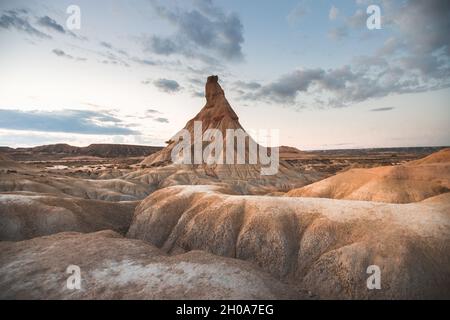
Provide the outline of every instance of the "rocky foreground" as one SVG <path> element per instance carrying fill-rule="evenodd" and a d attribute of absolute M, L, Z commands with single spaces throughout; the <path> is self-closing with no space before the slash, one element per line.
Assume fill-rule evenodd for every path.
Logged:
<path fill-rule="evenodd" d="M 295 285 L 300 289 L 311 291 L 323 298 L 363 298 L 413 299 L 450 297 L 450 193 L 444 194 L 419 203 L 405 204 L 384 204 L 375 202 L 257 196 L 239 196 L 223 194 L 218 188 L 202 186 L 168 187 L 154 193 L 143 201 L 137 208 L 127 236 L 144 240 L 161 248 L 167 253 L 178 253 L 193 250 L 203 250 L 219 255 L 251 262 L 271 274 L 276 278 Z M 381 269 L 383 288 L 379 290 L 367 290 L 366 281 L 367 277 L 366 270 L 369 265 L 378 265 Z"/>
<path fill-rule="evenodd" d="M 288 285 L 278 281 L 244 261 L 223 258 L 200 251 L 195 251 L 175 256 L 168 256 L 153 246 L 142 241 L 126 239 L 111 230 L 88 234 L 74 233 L 64 233 L 18 242 L 0 242 L 0 299 L 291 299 L 308 297 L 305 293 L 297 292 Z M 69 290 L 65 284 L 70 275 L 65 272 L 69 265 L 76 265 L 80 267 L 82 280 L 80 290 Z"/>
<path fill-rule="evenodd" d="M 438 299 L 450 297 L 450 194 L 446 193 L 417 203 L 401 204 L 325 199 L 230 195 L 226 188 L 215 186 L 175 186 L 162 189 L 151 194 L 134 209 L 135 203 L 112 203 L 100 210 L 102 203 L 94 203 L 100 209 L 90 211 L 84 200 L 67 198 L 57 202 L 54 197 L 42 198 L 34 196 L 34 204 L 15 196 L 2 194 L 1 235 L 4 241 L 0 241 L 0 297 L 9 299 L 76 298 L 201 299 L 205 298 L 232 299 L 324 298 L 341 299 Z M 64 272 L 69 265 L 79 265 L 82 271 L 82 291 L 69 290 L 64 286 L 68 275 Z M 368 290 L 366 285 L 368 265 L 377 265 L 381 268 L 382 290 Z M 91 232 L 115 228 L 117 232 L 109 231 Z M 77 230 L 84 233 L 63 232 Z"/>

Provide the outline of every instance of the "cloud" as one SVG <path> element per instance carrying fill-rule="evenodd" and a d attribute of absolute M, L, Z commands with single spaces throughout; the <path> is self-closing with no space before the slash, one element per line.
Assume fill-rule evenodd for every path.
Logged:
<path fill-rule="evenodd" d="M 69 59 L 73 59 L 73 56 L 70 55 L 65 53 L 63 50 L 59 49 L 53 49 L 52 52 L 56 55 L 60 57 L 64 57 Z"/>
<path fill-rule="evenodd" d="M 138 118 L 140 119 L 144 119 L 146 120 L 151 119 L 156 122 L 163 123 L 169 123 L 169 122 L 168 118 L 160 116 L 162 115 L 162 112 L 159 111 L 155 109 L 148 109 L 144 111 L 143 116 L 139 116 Z M 130 118 L 135 117 L 133 116 L 129 116 Z"/>
<path fill-rule="evenodd" d="M 183 9 L 179 7 L 171 8 L 161 5 L 157 0 L 151 0 L 153 7 L 158 15 L 176 28 L 175 33 L 168 37 L 162 37 L 152 36 L 144 42 L 145 49 L 155 53 L 165 55 L 178 54 L 190 58 L 198 58 L 204 61 L 213 63 L 217 60 L 215 56 L 222 58 L 228 61 L 243 60 L 242 45 L 244 41 L 243 34 L 243 26 L 238 16 L 234 12 L 228 13 L 224 12 L 221 8 L 215 5 L 209 0 L 195 1 L 193 9 Z M 208 54 L 204 53 L 207 50 Z"/>
<path fill-rule="evenodd" d="M 84 134 L 111 135 L 109 134 L 126 135 L 140 134 L 138 132 L 124 127 L 121 120 L 111 115 L 108 111 L 98 112 L 87 110 L 77 110 L 67 109 L 59 111 L 44 111 L 40 110 L 30 111 L 25 111 L 4 109 L 0 109 L 0 128 L 16 130 L 38 131 L 47 132 L 60 132 Z"/>
<path fill-rule="evenodd" d="M 305 7 L 303 3 L 299 3 L 290 11 L 286 18 L 289 24 L 292 26 L 298 23 L 302 17 L 306 15 L 308 12 L 307 8 Z"/>
<path fill-rule="evenodd" d="M 153 52 L 163 55 L 169 55 L 178 52 L 181 48 L 178 47 L 173 40 L 156 36 L 152 36 L 150 40 L 150 44 L 149 44 Z"/>
<path fill-rule="evenodd" d="M 117 48 L 112 44 L 108 42 L 104 41 L 100 41 L 99 44 L 102 47 L 110 50 L 115 52 L 116 53 L 125 57 L 127 57 L 129 56 L 128 52 L 122 49 Z M 111 54 L 110 52 L 109 54 Z"/>
<path fill-rule="evenodd" d="M 159 118 L 154 118 L 154 121 L 162 123 L 169 123 L 169 120 L 167 118 L 161 117 L 157 117 Z"/>
<path fill-rule="evenodd" d="M 139 64 L 143 65 L 152 66 L 158 65 L 158 63 L 152 60 L 139 58 L 137 57 L 132 57 L 131 60 L 132 61 Z"/>
<path fill-rule="evenodd" d="M 53 19 L 48 16 L 44 16 L 38 19 L 38 24 L 58 32 L 64 34 L 66 33 L 65 29 Z"/>
<path fill-rule="evenodd" d="M 52 52 L 56 55 L 63 58 L 79 61 L 85 61 L 88 59 L 81 57 L 75 57 L 71 55 L 64 52 L 63 50 L 59 49 L 53 49 Z"/>
<path fill-rule="evenodd" d="M 104 64 L 123 65 L 121 66 L 130 67 L 129 61 L 137 64 L 145 66 L 152 66 L 161 65 L 162 62 L 130 55 L 127 51 L 116 47 L 109 42 L 104 41 L 100 41 L 99 45 L 103 48 L 109 49 L 105 52 L 98 52 L 99 55 L 106 58 L 100 61 Z"/>
<path fill-rule="evenodd" d="M 330 29 L 328 33 L 328 36 L 333 40 L 340 40 L 348 36 L 349 32 L 348 33 L 348 28 L 345 26 L 338 26 L 340 27 L 335 27 Z"/>
<path fill-rule="evenodd" d="M 365 32 L 369 31 L 366 26 L 366 23 L 368 16 L 365 11 L 361 9 L 357 9 L 354 14 L 343 19 L 343 23 L 339 26 L 331 28 L 328 33 L 330 39 L 338 41 L 349 36 L 352 31 Z M 329 20 L 336 20 L 339 14 L 339 10 L 333 5 L 329 12 Z"/>
<path fill-rule="evenodd" d="M 331 28 L 328 32 L 328 37 L 333 40 L 338 41 L 349 36 L 351 31 L 367 31 L 366 25 L 367 15 L 362 9 L 357 9 L 352 16 L 346 17 L 342 25 L 335 27 Z M 336 20 L 339 14 L 339 10 L 334 6 L 332 6 L 329 12 L 329 20 Z"/>
<path fill-rule="evenodd" d="M 191 93 L 192 97 L 197 98 L 203 98 L 205 97 L 205 93 L 201 91 L 192 91 Z"/>
<path fill-rule="evenodd" d="M 103 41 L 102 40 L 99 44 L 103 47 L 104 47 L 108 49 L 113 49 L 112 43 L 111 45 L 110 43 Z"/>
<path fill-rule="evenodd" d="M 379 112 L 390 111 L 396 108 L 392 107 L 380 107 L 382 108 L 377 108 L 371 109 L 368 111 L 375 112 Z"/>
<path fill-rule="evenodd" d="M 11 29 L 13 28 L 19 31 L 25 32 L 30 35 L 39 37 L 40 38 L 51 39 L 51 36 L 39 30 L 31 24 L 28 10 L 20 9 L 15 10 L 8 10 L 4 12 L 0 18 L 0 27 L 7 29 Z M 57 22 L 52 18 L 46 15 L 47 16 L 37 17 L 33 23 L 46 29 L 52 31 L 62 34 L 69 35 L 75 38 L 82 40 L 86 40 L 86 38 L 78 36 L 70 30 L 66 30 L 62 25 Z"/>
<path fill-rule="evenodd" d="M 313 82 L 322 79 L 324 75 L 324 71 L 321 69 L 303 69 L 301 70 L 297 70 L 291 73 L 285 75 L 275 81 L 260 88 L 256 94 L 256 97 L 268 98 L 271 100 L 278 102 L 294 102 L 298 92 L 307 91 Z"/>
<path fill-rule="evenodd" d="M 192 85 L 199 86 L 204 86 L 204 81 L 201 80 L 196 78 L 189 78 L 188 80 Z"/>
<path fill-rule="evenodd" d="M 261 99 L 266 101 L 294 105 L 320 101 L 321 106 L 341 107 L 371 99 L 383 97 L 394 94 L 414 93 L 450 88 L 450 43 L 447 30 L 450 30 L 450 2 L 445 0 L 432 0 L 425 2 L 413 0 L 402 2 L 396 2 L 383 8 L 383 29 L 389 29 L 391 35 L 379 49 L 372 55 L 354 58 L 349 64 L 331 69 L 315 68 L 305 68 L 291 71 L 253 91 L 248 90 L 242 95 L 243 99 Z M 365 11 L 358 10 L 341 25 L 331 31 L 329 36 L 335 39 L 344 37 L 355 28 L 367 31 L 362 25 L 366 18 Z M 387 0 L 383 3 L 392 3 Z"/>
<path fill-rule="evenodd" d="M 66 30 L 63 26 L 55 21 L 55 20 L 48 16 L 42 16 L 37 20 L 37 24 L 48 29 L 48 30 L 55 31 L 61 34 L 68 35 L 80 40 L 87 40 L 87 38 L 80 36 L 77 35 L 71 31 L 70 30 Z"/>
<path fill-rule="evenodd" d="M 354 14 L 346 19 L 346 23 L 348 27 L 355 29 L 366 30 L 366 22 L 368 17 L 367 13 L 363 10 L 361 9 L 357 9 Z"/>
<path fill-rule="evenodd" d="M 234 83 L 235 87 L 243 89 L 251 90 L 255 90 L 260 88 L 261 86 L 262 85 L 258 83 L 253 81 L 254 82 L 237 81 Z"/>
<path fill-rule="evenodd" d="M 387 23 L 398 29 L 402 35 L 404 47 L 409 48 L 413 53 L 420 54 L 431 53 L 439 49 L 445 48 L 447 56 L 449 53 L 449 43 L 448 30 L 450 30 L 450 2 L 445 0 L 430 0 L 425 2 L 414 0 L 410 0 L 404 4 L 388 12 Z M 402 41 L 398 41 L 398 45 L 402 45 Z"/>
<path fill-rule="evenodd" d="M 154 109 L 147 109 L 146 111 L 145 109 L 145 114 L 148 115 L 160 114 L 160 112 L 158 110 Z"/>
<path fill-rule="evenodd" d="M 86 105 L 96 108 L 100 108 L 105 109 L 105 107 L 101 105 L 93 103 L 87 102 L 83 102 L 84 105 Z"/>
<path fill-rule="evenodd" d="M 129 64 L 127 61 L 124 61 L 128 59 L 122 59 L 122 57 L 120 57 L 113 53 L 108 51 L 109 52 L 104 53 L 102 52 L 98 52 L 99 55 L 105 59 L 101 60 L 101 63 L 106 64 L 117 65 L 127 67 L 127 68 L 131 66 Z"/>
<path fill-rule="evenodd" d="M 330 9 L 329 14 L 329 19 L 332 20 L 336 20 L 339 14 L 339 9 L 337 8 L 333 5 L 332 6 Z"/>
<path fill-rule="evenodd" d="M 28 16 L 23 15 L 28 12 L 21 10 L 9 10 L 5 12 L 0 16 L 0 28 L 9 29 L 15 29 L 19 31 L 24 32 L 30 35 L 45 39 L 50 39 L 51 36 L 40 31 L 31 25 L 28 20 Z"/>
<path fill-rule="evenodd" d="M 282 76 L 277 80 L 264 85 L 254 93 L 250 92 L 243 96 L 246 99 L 262 99 L 271 102 L 290 104 L 298 104 L 298 94 L 302 93 L 301 98 L 304 102 L 308 97 L 322 98 L 323 106 L 342 107 L 374 98 L 379 98 L 392 94 L 396 94 L 420 92 L 450 87 L 450 79 L 444 82 L 436 81 L 426 82 L 424 78 L 418 77 L 414 71 L 407 70 L 390 65 L 375 67 L 366 65 L 360 66 L 356 63 L 352 66 L 348 65 L 340 68 L 326 70 L 321 68 L 296 70 Z"/>
<path fill-rule="evenodd" d="M 174 80 L 164 79 L 158 79 L 153 82 L 154 85 L 162 91 L 169 93 L 172 93 L 177 92 L 181 90 L 181 87 L 178 82 Z"/>
<path fill-rule="evenodd" d="M 396 52 L 403 47 L 404 43 L 397 38 L 393 36 L 392 36 L 385 41 L 382 47 L 377 50 L 377 55 L 380 56 L 386 56 L 394 54 Z"/>

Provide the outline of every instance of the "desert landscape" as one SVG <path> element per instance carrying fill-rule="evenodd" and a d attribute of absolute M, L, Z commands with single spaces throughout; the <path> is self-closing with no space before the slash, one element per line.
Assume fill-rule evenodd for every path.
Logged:
<path fill-rule="evenodd" d="M 0 0 L 0 300 L 140 300 L 145 313 L 208 318 L 245 316 L 287 318 L 287 314 L 304 315 L 303 304 L 310 305 L 315 315 L 343 306 L 346 318 L 350 313 L 347 302 L 321 308 L 326 300 L 450 300 L 450 0 L 261 1 L 177 0 L 90 1 L 86 0 Z M 120 302 L 110 307 L 100 306 L 102 317 L 106 309 L 129 313 Z M 381 309 L 372 302 L 364 311 Z M 14 301 L 14 312 L 30 308 L 18 308 Z"/>
<path fill-rule="evenodd" d="M 165 148 L 119 145 L 93 145 L 83 148 L 60 145 L 16 149 L 2 148 L 0 167 L 0 296 L 4 299 L 355 299 L 450 299 L 450 147 L 319 151 L 304 151 L 284 146 L 280 147 L 280 167 L 276 175 L 260 176 L 258 165 L 242 164 L 189 165 L 171 163 L 171 153 L 176 141 L 169 141 Z M 202 120 L 204 130 L 215 128 L 221 130 L 242 128 L 216 77 L 209 77 L 205 88 L 206 106 L 184 127 L 193 132 L 193 121 Z M 79 265 L 83 273 L 82 290 L 68 291 L 64 286 L 67 265 Z M 382 290 L 368 290 L 366 269 L 370 265 L 379 265 L 382 275 Z"/>

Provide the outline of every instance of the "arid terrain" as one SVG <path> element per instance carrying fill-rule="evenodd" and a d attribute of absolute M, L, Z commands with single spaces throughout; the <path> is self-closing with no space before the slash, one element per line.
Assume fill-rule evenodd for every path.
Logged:
<path fill-rule="evenodd" d="M 287 146 L 280 147 L 279 171 L 274 175 L 260 176 L 260 164 L 174 164 L 170 155 L 177 142 L 169 140 L 166 147 L 95 144 L 81 148 L 63 144 L 26 148 L 0 147 L 0 298 L 7 299 L 431 299 L 450 299 L 450 149 L 443 147 L 303 151 Z M 194 121 L 202 121 L 204 129 L 243 129 L 216 77 L 209 77 L 205 89 L 206 104 L 193 119 L 187 122 L 185 129 L 192 133 Z M 79 266 L 81 271 L 81 290 L 66 289 L 66 268 L 71 265 Z M 381 289 L 367 288 L 367 268 L 375 264 L 381 271 Z"/>

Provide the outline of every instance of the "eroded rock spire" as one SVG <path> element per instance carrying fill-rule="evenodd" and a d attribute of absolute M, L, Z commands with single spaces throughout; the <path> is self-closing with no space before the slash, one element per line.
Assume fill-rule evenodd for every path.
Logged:
<path fill-rule="evenodd" d="M 218 95 L 219 96 L 224 96 L 224 92 L 219 83 L 218 82 L 218 76 L 216 75 L 212 75 L 207 78 L 207 81 L 205 87 L 205 96 L 207 101 L 207 105 L 208 107 L 212 107 Z"/>

